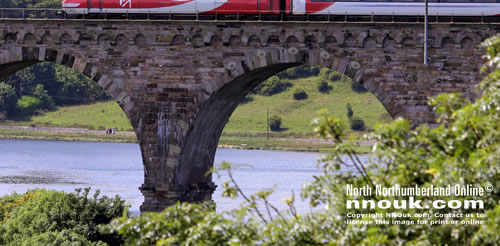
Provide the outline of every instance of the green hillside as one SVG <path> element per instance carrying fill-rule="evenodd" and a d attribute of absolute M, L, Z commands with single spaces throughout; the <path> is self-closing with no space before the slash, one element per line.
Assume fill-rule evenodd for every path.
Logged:
<path fill-rule="evenodd" d="M 329 93 L 322 93 L 317 90 L 317 77 L 311 77 L 300 79 L 290 80 L 294 87 L 300 87 L 304 89 L 308 95 L 308 98 L 304 100 L 294 100 L 292 94 L 292 87 L 281 93 L 271 96 L 251 95 L 250 102 L 240 105 L 234 112 L 224 130 L 226 133 L 257 132 L 266 132 L 266 107 L 269 106 L 269 115 L 279 115 L 282 119 L 282 126 L 284 135 L 295 133 L 302 134 L 306 134 L 311 133 L 312 129 L 310 124 L 313 118 L 318 116 L 318 111 L 323 108 L 327 108 L 329 113 L 348 122 L 346 104 L 350 103 L 353 109 L 354 115 L 364 120 L 368 128 L 371 128 L 377 121 L 390 119 L 387 112 L 374 95 L 368 92 L 358 93 L 352 90 L 352 85 L 350 80 L 344 79 L 334 82 L 328 82 L 332 89 Z"/>
<path fill-rule="evenodd" d="M 266 132 L 266 107 L 269 106 L 269 115 L 277 115 L 281 117 L 283 130 L 279 132 L 277 136 L 309 135 L 312 130 L 310 123 L 313 118 L 317 116 L 318 111 L 323 108 L 327 108 L 329 113 L 347 121 L 347 113 L 346 104 L 351 103 L 354 115 L 364 120 L 369 129 L 379 120 L 385 120 L 389 118 L 384 108 L 372 94 L 367 92 L 361 93 L 353 91 L 350 81 L 344 79 L 334 82 L 328 82 L 332 89 L 329 93 L 320 93 L 317 88 L 315 77 L 301 79 L 289 80 L 294 86 L 282 92 L 272 96 L 250 95 L 248 102 L 240 105 L 233 114 L 224 131 L 226 135 L 235 135 L 239 136 L 254 135 Z M 32 117 L 30 121 L 14 122 L 10 121 L 9 124 L 16 125 L 71 127 L 79 127 L 100 130 L 110 127 L 114 127 L 121 131 L 132 131 L 130 124 L 120 107 L 113 100 L 86 105 L 61 107 L 55 111 Z M 307 100 L 294 100 L 291 92 L 294 87 L 302 87 L 308 95 Z"/>
<path fill-rule="evenodd" d="M 8 123 L 12 125 L 43 126 L 65 127 L 74 128 L 86 128 L 92 130 L 103 130 L 106 128 L 115 128 L 119 131 L 133 131 L 130 123 L 125 114 L 117 103 L 113 101 L 107 101 L 84 105 L 61 107 L 54 111 L 37 116 L 33 116 L 30 121 L 9 121 Z"/>

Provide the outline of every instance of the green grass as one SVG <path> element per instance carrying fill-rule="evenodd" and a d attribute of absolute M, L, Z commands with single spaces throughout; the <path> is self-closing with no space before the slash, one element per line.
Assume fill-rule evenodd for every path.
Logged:
<path fill-rule="evenodd" d="M 318 111 L 323 108 L 326 108 L 330 114 L 348 122 L 346 104 L 350 103 L 354 112 L 354 116 L 359 117 L 364 120 L 368 128 L 371 128 L 377 121 L 390 119 L 390 117 L 385 109 L 374 95 L 368 92 L 362 93 L 354 92 L 351 88 L 351 84 L 350 80 L 342 80 L 328 83 L 334 88 L 327 94 L 319 92 L 316 86 L 316 78 L 307 78 L 290 81 L 296 86 L 304 89 L 308 95 L 307 100 L 294 100 L 292 94 L 292 87 L 281 93 L 270 97 L 257 95 L 250 95 L 254 99 L 244 104 L 238 106 L 229 121 L 224 130 L 224 135 L 236 135 L 244 133 L 257 135 L 266 131 L 266 107 L 269 106 L 269 116 L 274 115 L 279 115 L 282 119 L 282 131 L 274 135 L 281 136 L 292 136 L 310 135 L 312 131 L 311 122 L 313 118 L 318 116 Z"/>
<path fill-rule="evenodd" d="M 323 108 L 327 108 L 329 113 L 348 122 L 346 104 L 350 103 L 354 112 L 354 115 L 364 120 L 368 129 L 372 127 L 378 121 L 390 118 L 380 102 L 370 92 L 358 93 L 352 91 L 350 80 L 342 80 L 328 83 L 334 88 L 328 93 L 320 93 L 316 86 L 316 78 L 291 80 L 295 87 L 302 87 L 308 95 L 307 100 L 294 100 L 291 92 L 293 87 L 279 94 L 272 96 L 251 95 L 252 100 L 237 107 L 224 130 L 224 136 L 239 137 L 263 137 L 266 131 L 266 107 L 269 106 L 269 115 L 279 115 L 282 119 L 282 131 L 272 133 L 272 137 L 280 137 L 299 138 L 312 135 L 312 128 L 310 124 L 313 118 L 318 116 L 318 111 Z M 10 121 L 6 124 L 15 125 L 67 127 L 74 128 L 85 128 L 93 130 L 103 130 L 108 127 L 115 127 L 119 131 L 132 131 L 132 127 L 119 105 L 113 101 L 107 101 L 86 105 L 62 107 L 55 111 L 32 117 L 30 121 Z M 354 132 L 350 135 L 359 135 L 360 133 Z"/>
<path fill-rule="evenodd" d="M 103 130 L 106 128 L 115 128 L 119 131 L 134 131 L 124 112 L 116 102 L 112 101 L 108 101 L 106 102 L 101 102 L 85 105 L 61 107 L 52 112 L 48 112 L 42 115 L 32 117 L 30 121 L 8 121 L 9 125 L 43 126 L 63 127 L 74 128 L 86 128 L 92 130 Z"/>

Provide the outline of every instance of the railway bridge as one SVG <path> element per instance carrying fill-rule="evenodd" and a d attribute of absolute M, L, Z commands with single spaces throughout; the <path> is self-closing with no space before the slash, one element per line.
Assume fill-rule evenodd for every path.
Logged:
<path fill-rule="evenodd" d="M 400 116 L 408 119 L 414 124 L 431 123 L 434 118 L 427 105 L 427 97 L 446 92 L 459 92 L 474 98 L 473 87 L 481 78 L 480 71 L 483 51 L 477 48 L 481 41 L 499 32 L 498 25 L 471 23 L 440 23 L 430 25 L 429 65 L 423 65 L 423 23 L 361 23 L 198 21 L 98 20 L 54 20 L 0 19 L 0 80 L 21 69 L 39 62 L 51 62 L 69 67 L 86 75 L 108 91 L 123 109 L 133 125 L 140 145 L 144 167 L 144 184 L 140 187 L 145 199 L 140 211 L 158 211 L 178 201 L 196 202 L 210 199 L 215 187 L 211 177 L 204 174 L 212 167 L 219 137 L 232 112 L 252 89 L 267 78 L 285 69 L 303 64 L 315 65 L 332 69 L 350 77 L 375 95 L 392 117 Z"/>

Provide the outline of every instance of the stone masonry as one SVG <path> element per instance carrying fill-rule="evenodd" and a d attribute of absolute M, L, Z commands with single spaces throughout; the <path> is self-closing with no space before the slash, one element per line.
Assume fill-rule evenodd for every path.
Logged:
<path fill-rule="evenodd" d="M 285 69 L 302 64 L 317 65 L 335 70 L 362 84 L 377 97 L 392 117 L 405 117 L 415 124 L 432 123 L 434 118 L 427 105 L 427 98 L 444 92 L 459 92 L 473 98 L 473 85 L 480 81 L 483 50 L 477 48 L 481 41 L 499 32 L 498 26 L 482 24 L 431 24 L 430 29 L 430 66 L 423 65 L 423 25 L 419 23 L 380 23 L 218 22 L 94 20 L 0 20 L 0 80 L 23 68 L 39 62 L 47 61 L 64 65 L 85 74 L 107 90 L 123 109 L 134 127 L 141 148 L 144 167 L 144 183 L 140 188 L 145 197 L 141 211 L 158 211 L 178 201 L 196 202 L 210 200 L 215 187 L 210 176 L 204 175 L 212 166 L 219 137 L 231 114 L 243 98 L 256 86 L 267 78 Z"/>

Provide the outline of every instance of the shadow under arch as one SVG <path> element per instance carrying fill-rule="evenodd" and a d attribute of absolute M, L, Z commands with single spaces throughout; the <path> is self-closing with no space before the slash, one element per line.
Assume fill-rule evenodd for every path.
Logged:
<path fill-rule="evenodd" d="M 296 67 L 302 65 L 309 65 L 308 62 L 294 62 L 292 63 L 283 63 L 270 65 L 249 71 L 227 83 L 209 97 L 200 108 L 198 113 L 191 123 L 191 127 L 188 132 L 180 154 L 179 161 L 180 165 L 176 171 L 176 183 L 183 185 L 190 185 L 202 182 L 212 182 L 212 175 L 206 175 L 212 167 L 214 163 L 217 146 L 224 128 L 232 114 L 238 106 L 253 89 L 270 77 L 289 68 Z M 324 67 L 330 69 L 332 67 Z"/>

